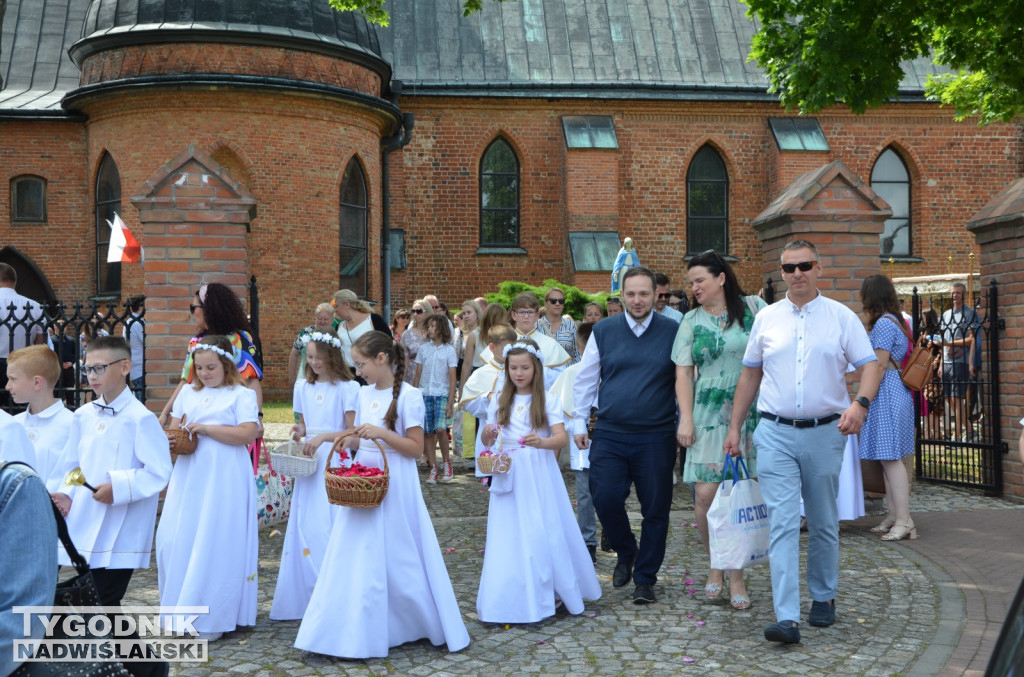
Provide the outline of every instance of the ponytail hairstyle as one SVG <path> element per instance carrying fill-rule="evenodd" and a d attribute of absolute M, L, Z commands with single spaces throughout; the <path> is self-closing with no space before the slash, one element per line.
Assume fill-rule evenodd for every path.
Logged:
<path fill-rule="evenodd" d="M 509 358 L 518 355 L 527 355 L 533 363 L 535 369 L 531 389 L 530 422 L 533 429 L 538 432 L 549 428 L 546 411 L 546 403 L 544 381 L 544 367 L 539 357 L 540 349 L 534 341 L 524 337 L 506 347 L 505 362 L 505 382 L 498 402 L 497 419 L 499 426 L 506 426 L 510 425 L 511 409 L 516 393 L 516 387 L 509 376 Z"/>
<path fill-rule="evenodd" d="M 310 344 L 316 343 L 316 350 L 323 360 L 327 377 L 330 382 L 334 383 L 340 380 L 346 382 L 354 379 L 354 373 L 348 365 L 340 346 L 340 341 L 336 335 L 335 330 L 325 328 L 321 331 L 313 332 L 316 336 L 326 336 L 334 340 L 329 342 L 321 339 L 310 338 L 307 344 L 307 351 Z M 308 383 L 312 384 L 316 382 L 317 376 L 307 361 L 304 367 L 304 375 Z"/>
<path fill-rule="evenodd" d="M 394 372 L 393 399 L 384 419 L 385 426 L 392 431 L 396 431 L 396 424 L 398 416 L 398 401 L 407 366 L 407 351 L 404 345 L 395 341 L 385 333 L 380 331 L 372 331 L 364 334 L 355 341 L 352 347 L 370 359 L 374 359 L 382 353 L 387 357 L 388 363 L 392 365 Z"/>
<path fill-rule="evenodd" d="M 193 349 L 191 371 L 192 383 L 195 390 L 202 390 L 205 386 L 195 373 L 195 358 L 198 351 L 209 351 L 216 355 L 224 368 L 225 376 L 222 386 L 234 386 L 242 383 L 235 358 L 237 357 L 236 349 L 225 335 L 207 335 L 200 340 Z"/>

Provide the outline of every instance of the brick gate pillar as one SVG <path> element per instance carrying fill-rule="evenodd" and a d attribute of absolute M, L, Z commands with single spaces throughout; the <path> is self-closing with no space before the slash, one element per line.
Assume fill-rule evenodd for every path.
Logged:
<path fill-rule="evenodd" d="M 151 175 L 131 201 L 139 212 L 146 250 L 145 276 L 146 310 L 146 365 L 147 405 L 158 412 L 178 383 L 189 340 L 195 333 L 189 312 L 194 293 L 203 283 L 220 282 L 233 288 L 245 304 L 248 277 L 247 256 L 247 232 L 256 212 L 256 201 L 250 192 L 207 154 L 191 145 Z"/>
<path fill-rule="evenodd" d="M 763 255 L 763 279 L 772 278 L 777 300 L 787 291 L 781 280 L 780 257 L 785 244 L 792 239 L 805 239 L 817 246 L 823 269 L 818 285 L 824 295 L 848 305 L 855 312 L 860 313 L 859 291 L 863 278 L 880 272 L 880 239 L 884 221 L 891 216 L 891 209 L 870 187 L 841 162 L 836 161 L 799 176 L 781 195 L 752 222 L 761 240 Z"/>
<path fill-rule="evenodd" d="M 1002 465 L 1003 489 L 1005 494 L 1024 497 L 1024 478 L 1017 446 L 1021 433 L 1020 419 L 1024 416 L 1024 386 L 1020 383 L 1024 371 L 1024 316 L 1020 311 L 1024 304 L 1024 179 L 1018 179 L 997 195 L 967 223 L 967 229 L 973 233 L 980 248 L 980 276 L 984 289 L 977 290 L 984 293 L 993 278 L 997 283 L 999 317 L 1005 322 L 1005 330 L 1001 331 L 996 327 L 989 327 L 989 331 L 999 331 L 999 386 L 1000 411 L 995 413 L 1002 441 L 1008 444 L 1008 454 L 997 453 Z"/>

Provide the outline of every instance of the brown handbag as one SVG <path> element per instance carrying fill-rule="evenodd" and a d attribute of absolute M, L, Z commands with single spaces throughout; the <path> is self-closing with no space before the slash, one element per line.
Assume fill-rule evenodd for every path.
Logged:
<path fill-rule="evenodd" d="M 890 359 L 900 373 L 901 379 L 905 386 L 912 391 L 920 391 L 934 379 L 934 367 L 930 348 L 924 345 L 917 345 L 913 349 L 903 368 L 894 360 L 890 353 Z M 903 324 L 888 316 L 883 316 L 898 326 L 907 338 L 909 345 L 914 346 L 912 337 Z"/>

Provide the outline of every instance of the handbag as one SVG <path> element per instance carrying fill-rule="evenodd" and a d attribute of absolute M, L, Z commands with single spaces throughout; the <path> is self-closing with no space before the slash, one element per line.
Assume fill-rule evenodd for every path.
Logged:
<path fill-rule="evenodd" d="M 256 484 L 258 528 L 273 526 L 287 521 L 289 517 L 293 485 L 293 479 L 279 474 L 274 470 L 268 449 L 263 438 L 259 437 L 248 447 L 253 461 L 254 480 Z M 261 454 L 266 458 L 266 469 L 260 466 L 259 461 Z"/>
<path fill-rule="evenodd" d="M 709 534 L 710 564 L 711 569 L 737 570 L 767 563 L 770 538 L 767 508 L 757 482 L 750 478 L 746 465 L 742 457 L 735 459 L 727 455 L 723 473 L 723 479 L 707 514 Z M 732 470 L 732 483 L 725 479 Z M 742 479 L 740 473 L 741 469 L 746 478 Z"/>
<path fill-rule="evenodd" d="M 895 361 L 890 352 L 890 360 L 900 374 L 902 381 L 907 388 L 913 391 L 920 391 L 934 379 L 934 372 L 931 349 L 924 345 L 916 345 L 909 356 L 905 359 L 903 369 Z M 906 337 L 910 346 L 914 346 L 914 341 L 904 325 L 889 316 L 883 316 L 898 326 Z"/>

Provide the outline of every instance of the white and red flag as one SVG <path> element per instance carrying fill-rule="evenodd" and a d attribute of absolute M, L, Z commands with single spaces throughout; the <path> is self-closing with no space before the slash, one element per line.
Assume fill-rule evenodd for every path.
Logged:
<path fill-rule="evenodd" d="M 113 221 L 107 221 L 112 230 L 110 238 L 107 259 L 107 263 L 128 262 L 136 262 L 144 264 L 144 252 L 138 241 L 121 219 L 115 212 Z"/>

